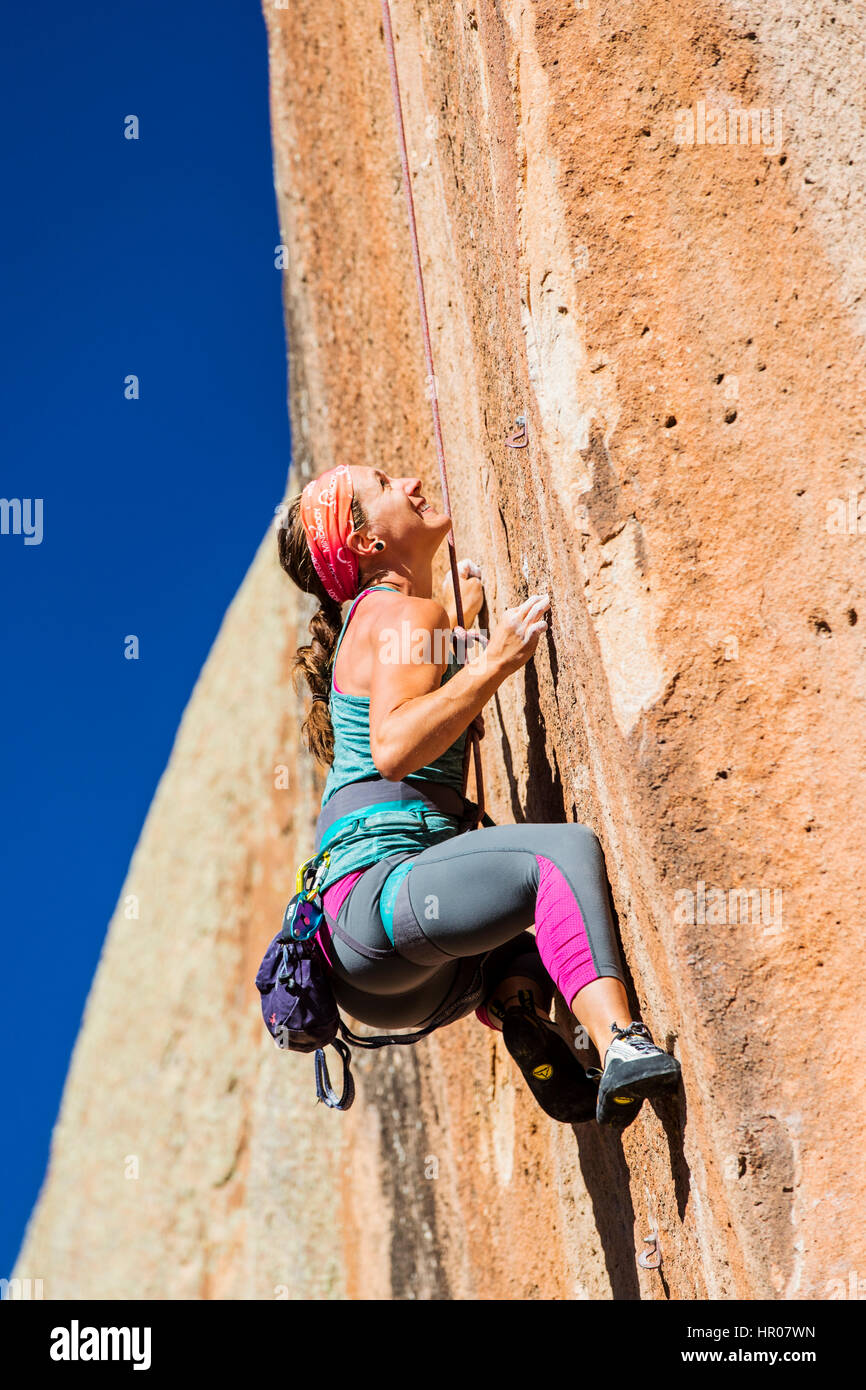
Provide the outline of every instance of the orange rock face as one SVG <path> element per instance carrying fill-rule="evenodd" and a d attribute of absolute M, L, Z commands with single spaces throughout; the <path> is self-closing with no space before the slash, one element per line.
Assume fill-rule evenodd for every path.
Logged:
<path fill-rule="evenodd" d="M 866 138 L 857 111 L 866 33 L 863 10 L 827 5 L 779 18 L 754 1 L 608 7 L 535 0 L 448 5 L 392 0 L 458 553 L 481 559 L 491 619 L 530 591 L 551 592 L 551 629 L 528 668 L 507 680 L 487 710 L 484 761 L 488 806 L 496 822 L 580 820 L 603 841 L 635 1009 L 683 1064 L 683 1097 L 643 1111 L 623 1136 L 559 1125 L 536 1108 L 499 1037 L 469 1018 L 413 1047 L 355 1056 L 358 1099 L 345 1116 L 316 1105 L 311 1059 L 279 1054 L 264 1036 L 252 979 L 312 838 L 322 779 L 298 741 L 302 712 L 287 675 L 310 610 L 278 568 L 270 534 L 226 620 L 194 694 L 130 868 L 77 1044 L 46 1182 L 15 1273 L 44 1280 L 46 1297 L 511 1299 L 844 1297 L 865 1276 L 860 1153 L 866 1082 L 857 1060 L 862 922 L 866 492 L 863 433 Z M 285 10 L 267 5 L 276 186 L 281 225 L 296 482 L 346 461 L 437 479 L 409 243 L 379 7 L 373 0 L 293 0 Z M 652 1228 L 661 1238 L 662 1270 L 641 1269 L 635 1256 Z M 134 1031 L 116 1005 L 134 987 L 142 1003 Z M 518 414 L 527 417 L 528 448 L 507 448 Z"/>

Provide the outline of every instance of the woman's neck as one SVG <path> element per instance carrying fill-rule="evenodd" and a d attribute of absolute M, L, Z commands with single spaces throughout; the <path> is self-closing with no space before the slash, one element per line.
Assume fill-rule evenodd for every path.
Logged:
<path fill-rule="evenodd" d="M 413 569 L 407 566 L 398 570 L 392 568 L 373 578 L 364 580 L 363 588 L 379 584 L 388 585 L 407 596 L 426 598 L 432 597 L 432 564 L 429 560 L 425 565 Z"/>

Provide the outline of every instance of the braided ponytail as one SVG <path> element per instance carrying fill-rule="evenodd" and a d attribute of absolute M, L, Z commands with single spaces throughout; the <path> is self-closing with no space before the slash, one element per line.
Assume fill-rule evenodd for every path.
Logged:
<path fill-rule="evenodd" d="M 299 690 L 300 679 L 304 677 L 312 694 L 312 703 L 301 730 L 307 748 L 320 763 L 329 768 L 334 758 L 334 734 L 329 705 L 334 656 L 342 625 L 342 607 L 326 591 L 312 562 L 305 532 L 300 516 L 300 494 L 289 501 L 280 514 L 278 545 L 280 564 L 300 590 L 314 596 L 320 605 L 308 625 L 313 639 L 308 645 L 299 647 L 293 660 L 292 675 L 295 691 Z M 359 500 L 352 498 L 352 515 L 355 527 L 360 530 L 368 521 Z"/>

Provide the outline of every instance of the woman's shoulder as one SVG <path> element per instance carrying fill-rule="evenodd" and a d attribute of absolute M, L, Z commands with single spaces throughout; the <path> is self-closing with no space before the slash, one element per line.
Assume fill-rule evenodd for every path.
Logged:
<path fill-rule="evenodd" d="M 452 631 L 449 616 L 443 604 L 436 599 L 395 593 L 393 605 L 368 615 L 365 638 L 376 642 L 385 663 L 423 661 L 446 667 L 452 658 Z"/>
<path fill-rule="evenodd" d="M 362 592 L 363 600 L 351 622 L 344 625 L 333 669 L 333 699 L 369 700 L 373 652 L 386 650 L 388 662 L 406 660 L 405 653 L 415 650 L 419 633 L 423 635 L 423 649 L 432 652 L 434 661 L 444 666 L 450 655 L 450 622 L 446 609 L 438 600 L 405 594 L 396 590 L 371 588 Z"/>
<path fill-rule="evenodd" d="M 419 626 L 429 627 L 431 630 L 443 628 L 450 630 L 450 621 L 446 608 L 437 598 L 422 598 L 415 596 L 406 596 L 404 600 L 407 606 L 407 612 Z"/>
<path fill-rule="evenodd" d="M 368 624 L 374 625 L 381 620 L 382 614 L 391 614 L 403 620 L 408 620 L 415 626 L 432 630 L 444 628 L 450 630 L 450 620 L 446 608 L 438 599 L 406 594 L 392 590 L 370 589 L 368 598 L 359 610 L 359 618 L 363 613 Z M 379 617 L 373 618 L 374 611 Z"/>
<path fill-rule="evenodd" d="M 359 655 L 371 645 L 380 644 L 383 639 L 383 632 L 390 632 L 393 640 L 404 641 L 407 633 L 412 641 L 419 632 L 447 635 L 450 641 L 451 628 L 449 615 L 443 604 L 437 599 L 404 594 L 399 591 L 367 590 L 350 624 L 344 625 L 338 658 L 346 645 L 349 654 L 353 650 Z M 438 648 L 440 641 L 434 638 L 434 643 Z"/>

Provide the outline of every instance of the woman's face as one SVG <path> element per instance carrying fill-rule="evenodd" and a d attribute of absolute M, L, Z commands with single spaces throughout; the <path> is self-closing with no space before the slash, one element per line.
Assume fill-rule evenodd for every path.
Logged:
<path fill-rule="evenodd" d="M 391 558 L 408 558 L 416 553 L 432 554 L 450 529 L 450 520 L 445 513 L 437 511 L 424 497 L 419 477 L 391 477 L 379 468 L 352 466 L 350 470 L 354 490 L 368 518 L 365 534 L 384 541 Z"/>

